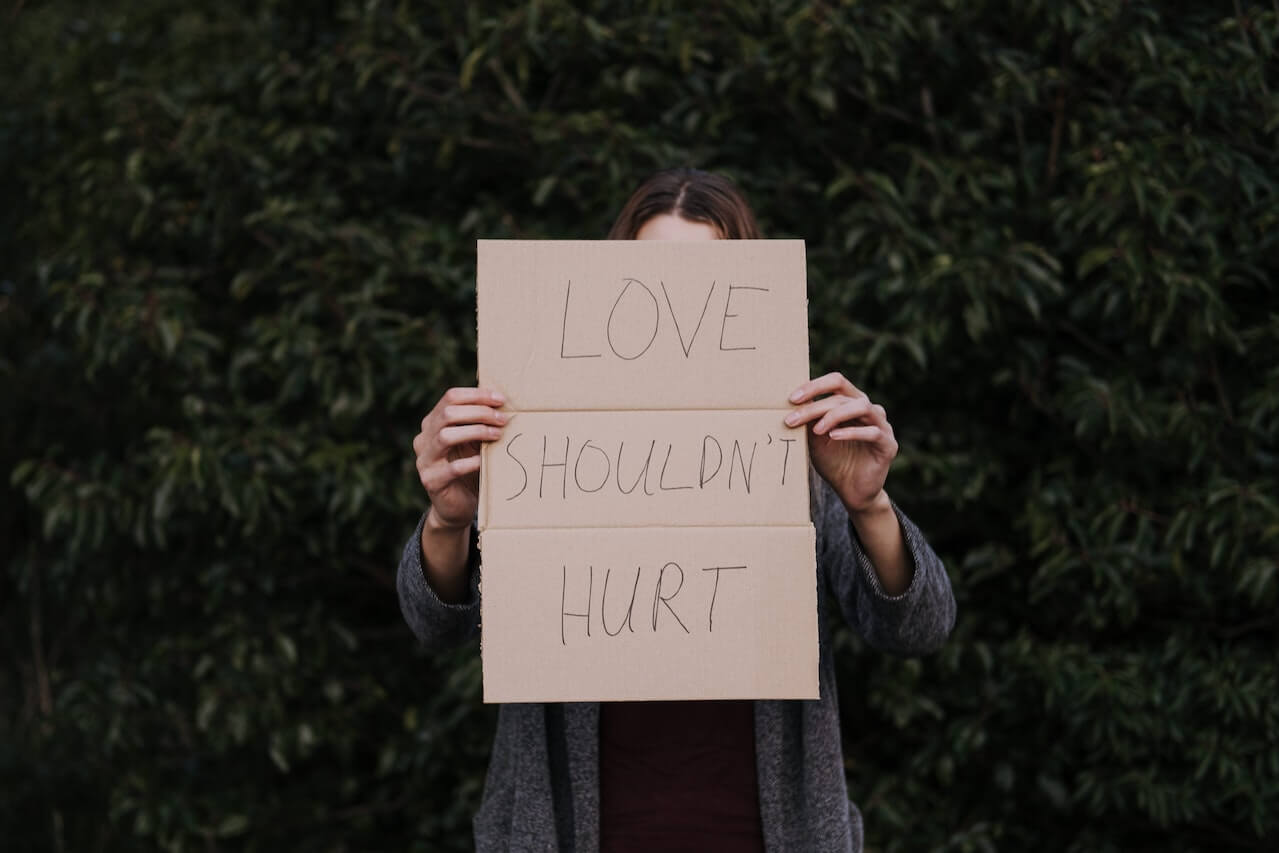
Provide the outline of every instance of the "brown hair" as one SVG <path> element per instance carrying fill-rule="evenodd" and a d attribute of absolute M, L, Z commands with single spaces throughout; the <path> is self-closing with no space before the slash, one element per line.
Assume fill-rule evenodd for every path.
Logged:
<path fill-rule="evenodd" d="M 663 170 L 648 178 L 632 195 L 620 212 L 608 235 L 608 239 L 634 239 L 644 224 L 656 216 L 671 214 L 693 222 L 701 222 L 714 226 L 722 239 L 760 239 L 762 235 L 750 206 L 735 185 L 726 178 L 699 170 L 687 168 Z"/>

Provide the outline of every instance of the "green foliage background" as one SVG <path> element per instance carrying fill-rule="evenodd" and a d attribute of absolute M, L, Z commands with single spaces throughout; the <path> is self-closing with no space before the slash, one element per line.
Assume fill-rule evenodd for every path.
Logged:
<path fill-rule="evenodd" d="M 874 850 L 1273 850 L 1279 837 L 1279 443 L 1279 166 L 1275 4 L 1090 0 L 567 4 L 134 0 L 128 3 L 8 3 L 0 62 L 0 556 L 0 833 L 6 850 L 467 850 L 495 715 L 480 703 L 475 649 L 440 660 L 418 655 L 398 612 L 392 579 L 400 548 L 424 505 L 409 442 L 442 388 L 473 381 L 474 240 L 478 237 L 600 237 L 631 188 L 654 168 L 690 164 L 724 172 L 741 182 L 770 234 L 808 240 L 814 368 L 843 370 L 889 409 L 903 447 L 889 487 L 929 534 L 951 570 L 962 617 L 949 648 L 926 661 L 887 660 L 844 633 L 841 684 L 849 778 Z"/>

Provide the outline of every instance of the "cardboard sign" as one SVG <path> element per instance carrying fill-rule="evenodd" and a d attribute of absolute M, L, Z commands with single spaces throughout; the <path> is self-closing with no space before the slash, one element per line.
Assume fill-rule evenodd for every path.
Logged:
<path fill-rule="evenodd" d="M 803 241 L 479 241 L 478 250 L 479 383 L 506 394 L 511 419 L 500 440 L 484 447 L 480 502 L 482 656 L 485 702 L 815 698 L 819 695 L 814 531 L 809 516 L 806 430 L 785 427 L 788 394 L 808 378 L 806 278 Z"/>

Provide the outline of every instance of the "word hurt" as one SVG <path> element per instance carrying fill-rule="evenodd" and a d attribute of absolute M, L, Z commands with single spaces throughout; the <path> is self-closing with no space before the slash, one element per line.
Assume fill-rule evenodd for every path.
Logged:
<path fill-rule="evenodd" d="M 567 563 L 562 566 L 562 585 L 560 631 L 561 645 L 568 645 L 567 621 L 581 619 L 585 638 L 616 637 L 624 631 L 636 633 L 636 604 L 651 601 L 651 607 L 642 608 L 639 624 L 639 632 L 658 633 L 659 627 L 691 634 L 689 625 L 676 609 L 676 600 L 684 591 L 689 578 L 679 563 L 668 561 L 654 571 L 645 572 L 643 566 L 637 566 L 627 594 L 627 573 L 619 571 L 612 597 L 609 590 L 613 577 L 613 568 L 603 569 L 598 601 L 595 594 L 597 573 L 594 565 L 586 566 L 585 609 L 570 611 L 569 570 Z M 690 575 L 713 581 L 702 584 L 702 595 L 685 594 L 679 606 L 686 607 L 685 616 L 692 612 L 706 612 L 706 632 L 714 632 L 715 607 L 722 573 L 746 572 L 746 565 L 704 567 Z M 580 596 L 582 572 L 574 570 L 574 598 Z M 645 598 L 639 599 L 642 578 L 644 582 Z M 652 595 L 647 595 L 651 583 Z"/>

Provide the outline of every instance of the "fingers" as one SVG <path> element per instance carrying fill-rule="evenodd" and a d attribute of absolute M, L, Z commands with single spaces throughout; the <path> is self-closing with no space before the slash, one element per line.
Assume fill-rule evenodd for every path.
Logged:
<path fill-rule="evenodd" d="M 505 425 L 509 420 L 511 415 L 487 405 L 447 405 L 441 412 L 444 425 L 473 424 L 487 424 L 500 427 Z"/>
<path fill-rule="evenodd" d="M 481 468 L 480 445 L 501 437 L 501 430 L 510 420 L 511 414 L 498 411 L 507 401 L 504 395 L 490 389 L 471 387 L 454 387 L 445 392 L 421 423 L 421 431 L 412 441 L 420 482 L 434 500 L 438 493 L 460 479 L 474 476 Z"/>
<path fill-rule="evenodd" d="M 412 444 L 420 479 L 428 491 L 435 491 L 462 476 L 475 473 L 480 468 L 480 457 L 478 453 L 450 459 L 459 449 L 497 440 L 501 437 L 502 429 L 513 415 L 497 410 L 507 402 L 501 393 L 479 388 L 459 387 L 447 390 L 432 410 L 422 421 L 421 430 L 414 438 Z"/>
<path fill-rule="evenodd" d="M 815 433 L 823 434 L 839 422 L 867 416 L 873 408 L 868 398 L 863 397 L 851 398 L 841 395 L 823 398 L 808 404 L 790 413 L 785 419 L 786 424 L 793 427 L 817 421 L 813 428 Z"/>
<path fill-rule="evenodd" d="M 813 426 L 814 433 L 819 435 L 833 432 L 837 427 L 850 421 L 857 420 L 877 428 L 882 432 L 891 433 L 891 427 L 888 422 L 885 409 L 877 404 L 871 404 L 868 398 L 862 397 L 832 408 L 824 417 Z"/>
<path fill-rule="evenodd" d="M 831 396 L 809 403 L 791 412 L 785 419 L 786 424 L 793 427 L 809 423 L 825 415 L 833 409 L 838 407 L 847 402 L 849 398 L 842 396 Z"/>
<path fill-rule="evenodd" d="M 849 397 L 866 396 L 849 381 L 842 373 L 832 372 L 805 382 L 792 392 L 788 400 L 795 405 L 825 394 L 842 394 Z"/>
<path fill-rule="evenodd" d="M 478 472 L 481 466 L 481 455 L 477 453 L 469 456 L 460 457 L 447 461 L 447 468 L 450 475 L 455 478 Z"/>
<path fill-rule="evenodd" d="M 885 409 L 877 404 L 872 404 L 865 395 L 854 398 L 836 395 L 812 402 L 790 413 L 784 420 L 787 425 L 793 427 L 811 423 L 813 433 L 817 435 L 829 434 L 832 438 L 841 439 L 872 435 L 869 433 L 853 433 L 835 434 L 841 425 L 853 421 L 860 421 L 859 426 L 867 426 L 877 430 L 876 435 L 885 434 L 891 435 L 891 427 L 888 422 Z"/>
<path fill-rule="evenodd" d="M 875 408 L 866 397 L 851 399 L 837 397 L 841 402 L 829 409 L 812 427 L 814 434 L 823 435 L 844 423 L 857 419 L 869 419 Z"/>
<path fill-rule="evenodd" d="M 447 406 L 470 405 L 482 405 L 499 407 L 506 404 L 506 399 L 500 392 L 472 387 L 454 387 L 445 392 L 442 396 L 440 402 Z"/>
<path fill-rule="evenodd" d="M 865 425 L 839 427 L 831 430 L 827 438 L 834 442 L 856 442 L 861 444 L 870 445 L 875 453 L 880 454 L 889 461 L 896 457 L 899 447 L 892 430 L 891 426 Z"/>
<path fill-rule="evenodd" d="M 885 437 L 885 431 L 879 426 L 854 426 L 852 427 L 842 427 L 830 430 L 829 437 L 833 440 L 843 441 L 848 440 L 866 442 L 876 442 Z"/>
<path fill-rule="evenodd" d="M 482 424 L 469 424 L 462 426 L 455 426 L 445 427 L 440 430 L 438 436 L 440 445 L 447 448 L 470 442 L 486 442 L 498 439 L 501 435 L 500 429 Z"/>
<path fill-rule="evenodd" d="M 506 399 L 501 393 L 485 389 L 466 387 L 455 387 L 448 390 L 443 394 L 432 409 L 422 420 L 422 427 L 425 431 L 433 419 L 438 420 L 449 410 L 466 409 L 471 407 L 493 409 L 506 405 Z"/>
<path fill-rule="evenodd" d="M 458 479 L 479 472 L 481 465 L 481 457 L 479 453 L 469 456 L 461 457 L 454 459 L 440 459 L 430 464 L 425 465 L 419 468 L 420 481 L 429 493 L 434 493 Z"/>
<path fill-rule="evenodd" d="M 432 464 L 437 457 L 444 456 L 448 449 L 471 442 L 488 442 L 500 438 L 501 430 L 510 420 L 513 415 L 498 410 L 506 401 L 502 394 L 485 389 L 465 387 L 456 387 L 444 392 L 434 409 L 422 419 L 421 432 L 413 439 L 413 449 L 420 466 Z"/>

